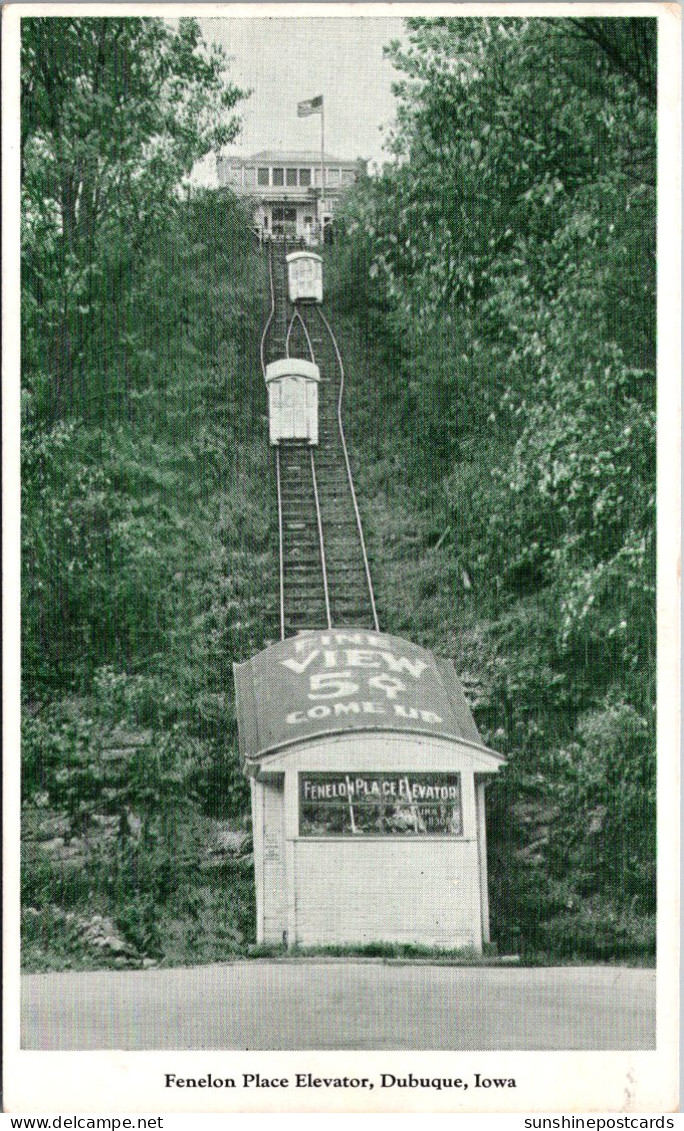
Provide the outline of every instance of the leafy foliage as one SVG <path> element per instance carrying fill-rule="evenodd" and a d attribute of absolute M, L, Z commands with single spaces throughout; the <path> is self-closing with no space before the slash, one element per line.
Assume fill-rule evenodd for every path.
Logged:
<path fill-rule="evenodd" d="M 21 150 L 22 159 L 25 383 L 55 419 L 68 407 L 77 411 L 90 386 L 85 364 L 93 359 L 94 338 L 106 347 L 101 363 L 109 368 L 114 360 L 112 341 L 128 333 L 124 296 L 148 248 L 152 234 L 172 216 L 178 188 L 198 158 L 237 135 L 240 120 L 230 112 L 245 94 L 225 79 L 226 60 L 220 48 L 206 49 L 195 21 L 181 18 L 175 31 L 160 18 L 25 17 L 22 22 Z"/>
<path fill-rule="evenodd" d="M 205 48 L 193 21 L 181 20 L 175 30 L 160 19 L 27 18 L 23 23 L 24 354 L 22 476 L 23 662 L 23 754 L 25 961 L 33 966 L 217 959 L 244 946 L 253 929 L 246 783 L 238 765 L 230 665 L 264 645 L 264 609 L 273 590 L 267 452 L 253 440 L 262 409 L 258 354 L 265 278 L 246 214 L 233 198 L 180 190 L 195 160 L 236 133 L 239 121 L 231 112 L 242 94 L 226 80 L 223 55 Z"/>
<path fill-rule="evenodd" d="M 655 624 L 655 24 L 647 19 L 410 19 L 408 45 L 391 44 L 399 109 L 389 148 L 397 159 L 346 199 L 344 246 L 337 252 L 335 302 L 361 377 L 350 427 L 365 450 L 356 474 L 373 461 L 367 484 L 374 501 L 366 512 L 385 627 L 451 652 L 466 681 L 483 734 L 511 760 L 489 795 L 492 902 L 496 937 L 506 945 L 565 955 L 648 954 L 653 945 L 655 789 L 654 782 Z"/>
<path fill-rule="evenodd" d="M 118 961 L 214 959 L 241 947 L 253 931 L 251 857 L 245 855 L 248 788 L 238 764 L 231 664 L 264 646 L 275 594 L 273 530 L 267 448 L 252 439 L 261 425 L 261 386 L 256 377 L 245 385 L 244 373 L 259 374 L 258 345 L 266 280 L 245 216 L 231 199 L 203 193 L 190 203 L 178 203 L 162 234 L 157 234 L 128 294 L 136 366 L 135 379 L 119 386 L 99 369 L 97 347 L 90 372 L 91 396 L 76 413 L 54 423 L 26 410 L 23 443 L 23 795 L 29 838 L 23 860 L 27 905 L 46 909 L 49 922 L 28 916 L 27 960 L 41 968 L 52 927 L 63 941 L 61 964 L 80 961 L 93 912 L 109 918 L 131 950 L 114 954 Z M 101 934 L 89 947 L 98 962 L 112 959 Z M 120 364 L 131 346 L 127 340 L 113 347 Z M 180 260 L 186 267 L 173 289 L 169 284 Z M 235 263 L 250 265 L 245 275 L 236 273 Z M 228 829 L 231 848 L 220 847 Z"/>

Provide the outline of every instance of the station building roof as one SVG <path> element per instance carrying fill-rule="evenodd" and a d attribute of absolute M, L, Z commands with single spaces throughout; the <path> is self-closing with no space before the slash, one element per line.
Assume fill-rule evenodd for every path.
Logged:
<path fill-rule="evenodd" d="M 320 150 L 287 151 L 269 150 L 263 150 L 248 156 L 230 155 L 224 155 L 222 159 L 241 164 L 263 163 L 288 164 L 303 164 L 320 165 L 321 157 Z M 324 157 L 324 164 L 342 166 L 357 166 L 357 160 L 338 158 L 325 152 Z"/>
<path fill-rule="evenodd" d="M 355 628 L 307 631 L 270 647 L 245 662 L 234 666 L 236 701 L 241 756 L 249 763 L 284 747 L 328 735 L 359 731 L 405 732 L 456 740 L 504 761 L 503 757 L 485 746 L 478 731 L 452 662 L 398 637 Z"/>

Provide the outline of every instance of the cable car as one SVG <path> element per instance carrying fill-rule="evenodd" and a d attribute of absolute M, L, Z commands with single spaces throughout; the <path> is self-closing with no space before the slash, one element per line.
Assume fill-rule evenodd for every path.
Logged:
<path fill-rule="evenodd" d="M 321 380 L 318 366 L 307 360 L 295 358 L 285 358 L 274 361 L 267 366 L 265 376 L 269 399 L 269 440 L 271 445 L 276 445 L 285 440 L 303 441 L 311 445 L 318 445 L 318 384 Z"/>
<path fill-rule="evenodd" d="M 308 250 L 292 252 L 287 255 L 288 285 L 290 303 L 303 302 L 321 303 L 323 295 L 323 265 L 321 256 L 314 252 Z"/>

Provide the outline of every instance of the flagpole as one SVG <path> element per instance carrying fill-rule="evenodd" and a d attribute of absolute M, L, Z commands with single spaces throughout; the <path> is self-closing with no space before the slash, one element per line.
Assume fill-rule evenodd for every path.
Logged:
<path fill-rule="evenodd" d="M 323 243 L 323 215 L 324 187 L 324 101 L 322 97 L 321 104 L 321 187 L 320 210 L 319 218 L 320 228 L 320 235 L 321 243 Z"/>

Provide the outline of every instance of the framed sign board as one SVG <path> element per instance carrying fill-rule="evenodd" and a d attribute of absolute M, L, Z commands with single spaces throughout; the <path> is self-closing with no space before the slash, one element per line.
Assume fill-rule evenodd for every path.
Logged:
<path fill-rule="evenodd" d="M 366 836 L 370 837 L 407 836 L 461 836 L 463 829 L 461 802 L 460 775 L 441 773 L 424 774 L 406 773 L 361 774 L 354 772 L 350 774 L 330 773 L 300 773 L 300 836 Z"/>

